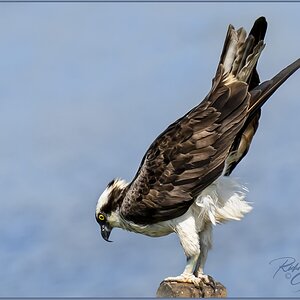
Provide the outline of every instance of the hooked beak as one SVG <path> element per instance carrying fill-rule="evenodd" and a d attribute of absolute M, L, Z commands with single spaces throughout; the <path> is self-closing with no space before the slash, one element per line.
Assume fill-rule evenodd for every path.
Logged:
<path fill-rule="evenodd" d="M 113 242 L 109 240 L 109 237 L 112 230 L 112 227 L 108 224 L 107 223 L 105 224 L 100 225 L 101 229 L 101 234 L 104 240 L 108 242 Z"/>

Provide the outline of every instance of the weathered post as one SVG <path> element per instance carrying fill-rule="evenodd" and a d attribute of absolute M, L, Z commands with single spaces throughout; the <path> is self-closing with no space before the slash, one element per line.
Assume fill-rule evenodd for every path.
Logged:
<path fill-rule="evenodd" d="M 162 281 L 157 291 L 156 296 L 160 298 L 223 298 L 227 297 L 227 291 L 225 287 L 219 282 L 215 282 L 214 285 L 201 282 L 198 287 L 191 283 L 183 283 L 168 281 Z"/>

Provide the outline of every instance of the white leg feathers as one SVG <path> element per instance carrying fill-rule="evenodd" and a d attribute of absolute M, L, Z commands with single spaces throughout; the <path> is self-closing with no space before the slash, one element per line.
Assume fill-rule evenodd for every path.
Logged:
<path fill-rule="evenodd" d="M 224 222 L 230 220 L 240 220 L 246 213 L 250 212 L 252 208 L 249 203 L 250 202 L 245 201 L 246 193 L 248 191 L 246 187 L 240 184 L 237 180 L 230 177 L 224 177 L 221 177 L 203 191 L 197 198 L 195 203 L 198 208 L 199 213 L 198 218 L 206 220 L 204 221 L 209 221 L 213 224 Z"/>
<path fill-rule="evenodd" d="M 197 198 L 195 202 L 184 215 L 171 221 L 170 225 L 179 237 L 182 246 L 187 257 L 187 264 L 182 275 L 175 277 L 169 277 L 164 280 L 168 281 L 185 282 L 192 283 L 199 287 L 200 282 L 211 283 L 211 278 L 204 274 L 204 267 L 209 250 L 212 246 L 212 225 L 230 220 L 240 220 L 246 213 L 250 212 L 252 208 L 245 200 L 247 189 L 236 180 L 228 177 L 221 177 L 204 190 Z"/>

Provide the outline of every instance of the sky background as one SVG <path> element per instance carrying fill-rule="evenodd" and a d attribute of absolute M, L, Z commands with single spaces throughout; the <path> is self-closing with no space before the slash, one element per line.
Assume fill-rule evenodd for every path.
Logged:
<path fill-rule="evenodd" d="M 114 243 L 106 243 L 101 237 L 94 215 L 97 199 L 109 181 L 116 176 L 129 180 L 133 177 L 146 150 L 156 136 L 175 120 L 201 101 L 209 91 L 229 23 L 250 29 L 255 19 L 264 14 L 270 24 L 266 39 L 267 45 L 261 57 L 258 68 L 262 79 L 268 79 L 300 56 L 300 3 L 68 3 L 0 3 L 0 202 L 0 296 L 55 297 L 155 296 L 159 284 L 165 277 L 179 275 L 185 266 L 185 257 L 175 234 L 160 238 L 151 238 L 115 229 L 110 236 Z M 300 144 L 299 93 L 300 71 L 284 84 L 264 107 L 259 129 L 249 153 L 233 174 L 246 183 L 250 190 L 248 200 L 253 202 L 254 210 L 241 221 L 214 227 L 214 246 L 207 259 L 206 272 L 225 285 L 230 297 L 250 296 L 300 296 L 299 286 L 292 286 L 281 271 L 272 279 L 277 267 L 269 261 L 284 256 L 292 256 L 300 262 L 300 212 L 299 186 Z"/>

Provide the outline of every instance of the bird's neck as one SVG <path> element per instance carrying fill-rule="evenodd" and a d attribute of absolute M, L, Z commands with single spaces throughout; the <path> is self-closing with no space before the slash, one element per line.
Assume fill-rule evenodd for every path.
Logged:
<path fill-rule="evenodd" d="M 108 217 L 108 221 L 111 226 L 114 227 L 123 228 L 123 222 L 121 217 L 119 211 L 120 210 L 118 206 L 117 209 L 115 211 L 111 212 L 111 213 Z"/>

